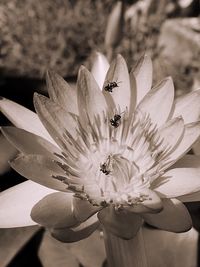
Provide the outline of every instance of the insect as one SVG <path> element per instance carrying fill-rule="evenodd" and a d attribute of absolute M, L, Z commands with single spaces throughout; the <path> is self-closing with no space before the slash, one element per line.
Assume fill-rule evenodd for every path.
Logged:
<path fill-rule="evenodd" d="M 118 82 L 119 84 L 120 82 L 113 81 L 115 82 L 108 82 L 108 83 L 104 88 L 104 90 L 112 93 L 114 88 L 116 87 L 120 87 L 118 86 Z"/>
<path fill-rule="evenodd" d="M 108 164 L 104 163 L 100 165 L 100 171 L 101 171 L 106 175 L 108 175 L 110 172 L 111 171 L 107 169 L 107 165 Z"/>
<path fill-rule="evenodd" d="M 101 171 L 106 175 L 108 175 L 112 170 L 112 162 L 113 164 L 112 156 L 109 155 L 106 161 L 105 163 L 104 161 L 104 163 L 100 165 L 100 171 Z"/>
<path fill-rule="evenodd" d="M 111 125 L 115 127 L 116 128 L 120 125 L 121 121 L 121 115 L 117 114 L 116 113 L 112 119 L 110 119 L 110 121 Z"/>

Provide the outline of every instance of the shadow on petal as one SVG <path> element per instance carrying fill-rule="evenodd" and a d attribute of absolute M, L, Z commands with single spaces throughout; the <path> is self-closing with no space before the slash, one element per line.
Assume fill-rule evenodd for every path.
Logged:
<path fill-rule="evenodd" d="M 31 212 L 31 218 L 39 224 L 40 224 L 46 227 L 56 228 L 67 227 L 71 227 L 76 225 L 79 224 L 73 212 L 73 194 L 69 193 L 57 192 L 48 195 L 39 201 L 33 208 Z"/>
<path fill-rule="evenodd" d="M 89 236 L 98 228 L 99 224 L 96 215 L 94 215 L 91 217 L 86 221 L 81 224 L 77 227 L 73 228 L 59 228 L 61 229 L 56 228 L 52 229 L 51 232 L 52 236 L 58 240 L 62 242 L 68 242 L 66 243 L 76 242 L 83 239 L 87 238 Z"/>

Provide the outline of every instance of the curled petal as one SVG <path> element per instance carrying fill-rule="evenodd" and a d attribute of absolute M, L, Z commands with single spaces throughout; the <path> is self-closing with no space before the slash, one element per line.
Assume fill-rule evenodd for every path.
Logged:
<path fill-rule="evenodd" d="M 116 211 L 113 207 L 107 207 L 109 208 L 105 208 L 98 213 L 98 218 L 105 228 L 113 234 L 121 238 L 126 239 L 130 239 L 134 237 L 138 231 L 142 224 L 142 220 L 141 217 L 136 214 L 132 212 L 129 212 L 125 210 Z"/>
<path fill-rule="evenodd" d="M 61 169 L 57 164 L 54 159 L 45 157 L 46 156 L 38 155 L 34 155 L 28 154 L 30 155 L 21 155 L 10 162 L 11 167 L 14 169 L 23 176 L 31 180 L 40 184 L 56 190 L 63 191 L 67 191 L 67 185 L 60 181 L 52 177 L 55 176 L 61 176 L 66 177 L 65 171 Z"/>
<path fill-rule="evenodd" d="M 138 110 L 150 115 L 150 117 L 153 123 L 157 124 L 158 127 L 162 125 L 168 118 L 170 114 L 173 103 L 174 97 L 174 88 L 172 79 L 170 77 L 165 79 L 155 87 L 150 90 L 145 96 L 139 104 L 137 108 Z M 158 113 L 158 109 L 159 107 L 159 111 Z"/>
<path fill-rule="evenodd" d="M 86 238 L 89 236 L 98 228 L 99 224 L 96 215 L 94 215 L 91 217 L 86 221 L 80 224 L 79 226 L 71 228 L 55 228 L 51 230 L 51 233 L 53 237 L 62 242 L 70 243 L 71 242 L 76 242 Z"/>
<path fill-rule="evenodd" d="M 13 127 L 7 126 L 9 127 L 1 127 L 1 130 L 5 137 L 21 152 L 27 154 L 40 154 L 48 156 L 53 155 L 53 153 L 61 154 L 60 148 L 59 150 L 57 146 L 56 146 L 48 141 L 42 137 L 19 128 Z"/>
<path fill-rule="evenodd" d="M 47 86 L 49 95 L 52 100 L 56 103 L 60 105 L 66 110 L 75 114 L 78 114 L 77 95 L 76 88 L 72 88 L 63 78 L 54 72 L 52 71 L 47 71 L 46 78 Z"/>
<path fill-rule="evenodd" d="M 152 68 L 152 63 L 151 59 L 148 55 L 144 55 L 138 62 L 136 66 L 131 70 L 131 74 L 133 74 L 136 80 L 137 96 L 137 104 L 141 101 L 151 88 L 152 84 L 152 77 L 153 73 Z"/>
<path fill-rule="evenodd" d="M 96 52 L 92 67 L 91 72 L 100 88 L 101 90 L 103 87 L 104 82 L 106 75 L 106 74 L 109 68 L 109 63 L 106 57 L 102 54 L 98 52 Z"/>
<path fill-rule="evenodd" d="M 175 101 L 175 105 L 173 115 L 173 117 L 182 116 L 184 120 L 185 123 L 190 123 L 199 120 L 200 114 L 200 104 L 199 106 L 200 100 L 200 90 L 196 90 L 179 98 Z"/>
<path fill-rule="evenodd" d="M 89 201 L 80 199 L 76 197 L 74 197 L 73 200 L 73 207 L 75 216 L 79 222 L 83 222 L 84 221 L 93 215 L 102 208 L 95 206 L 93 206 Z"/>
<path fill-rule="evenodd" d="M 46 196 L 37 203 L 33 208 L 31 212 L 31 218 L 36 222 L 46 227 L 50 227 L 52 228 L 56 227 L 58 228 L 71 227 L 76 225 L 79 224 L 79 223 L 75 217 L 73 210 L 73 194 L 71 193 L 55 192 L 57 193 L 53 193 Z"/>
<path fill-rule="evenodd" d="M 200 173 L 198 169 L 192 168 L 175 168 L 177 169 L 172 169 L 166 172 L 162 177 L 155 180 L 153 185 L 152 186 L 157 193 L 163 197 L 169 198 L 183 196 L 181 195 L 190 194 L 196 192 L 200 190 Z"/>
<path fill-rule="evenodd" d="M 32 207 L 42 198 L 47 195 L 51 193 L 55 192 L 55 190 L 49 189 L 31 181 L 26 181 L 0 193 L 0 227 L 3 228 L 20 227 L 24 226 L 35 225 L 36 223 L 32 220 L 30 216 Z"/>
<path fill-rule="evenodd" d="M 163 230 L 179 233 L 180 232 L 184 232 L 189 230 L 192 226 L 192 221 L 188 211 L 186 207 L 179 200 L 175 199 L 163 199 L 163 209 L 160 213 L 154 214 L 143 214 L 142 216 L 147 223 L 153 226 Z"/>
<path fill-rule="evenodd" d="M 162 202 L 159 196 L 153 191 L 149 189 L 144 189 L 146 190 L 141 191 L 141 193 L 147 196 L 147 199 L 142 202 L 141 204 L 139 203 L 135 205 L 128 207 L 127 210 L 132 211 L 130 212 L 141 213 L 156 213 L 161 211 L 163 207 L 162 204 Z"/>
<path fill-rule="evenodd" d="M 124 59 L 121 55 L 118 55 L 116 59 L 112 62 L 106 76 L 105 82 L 103 88 L 103 92 L 107 101 L 108 105 L 111 109 L 120 109 L 121 112 L 125 111 L 125 110 L 130 108 L 131 95 L 130 80 L 128 70 L 126 63 Z M 118 84 L 112 90 L 112 92 L 106 91 L 105 88 L 110 82 L 115 82 Z"/>
<path fill-rule="evenodd" d="M 37 115 L 37 114 L 26 108 L 12 101 L 5 98 L 1 98 L 0 101 L 0 111 L 17 127 L 33 133 L 43 137 L 53 143 L 55 143 L 54 142 L 42 124 Z"/>

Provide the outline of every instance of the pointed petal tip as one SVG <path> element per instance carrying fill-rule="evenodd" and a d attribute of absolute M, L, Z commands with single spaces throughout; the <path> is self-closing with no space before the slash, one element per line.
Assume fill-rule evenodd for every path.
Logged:
<path fill-rule="evenodd" d="M 165 77 L 163 81 L 168 81 L 173 83 L 173 78 L 171 76 L 167 76 L 166 79 Z"/>
<path fill-rule="evenodd" d="M 97 66 L 100 68 L 102 68 L 102 67 L 104 68 L 104 72 L 106 72 L 109 67 L 109 63 L 106 56 L 102 53 L 98 51 L 95 51 L 94 54 L 93 59 L 94 57 L 93 64 L 94 65 L 98 63 L 101 64 Z M 100 69 L 99 69 L 99 71 L 103 71 Z M 93 65 L 92 69 L 94 67 Z"/>
<path fill-rule="evenodd" d="M 103 55 L 104 54 L 98 51 L 95 51 L 94 53 L 94 57 L 106 57 Z"/>
<path fill-rule="evenodd" d="M 50 69 L 47 69 L 46 71 L 46 75 L 50 75 L 56 73 L 56 72 Z"/>
<path fill-rule="evenodd" d="M 51 69 L 47 69 L 46 72 L 46 79 L 51 80 L 52 80 L 57 77 L 61 77 L 62 78 L 58 73 Z"/>
<path fill-rule="evenodd" d="M 51 81 L 51 76 L 53 75 L 52 71 L 49 69 L 47 69 L 46 72 L 45 76 L 46 80 L 46 82 L 47 84 L 50 79 Z"/>
<path fill-rule="evenodd" d="M 89 73 L 91 72 L 83 65 L 82 64 L 79 68 L 78 73 L 78 81 L 80 78 L 81 77 L 88 74 Z"/>
<path fill-rule="evenodd" d="M 41 101 L 41 95 L 39 93 L 35 92 L 34 91 L 33 98 L 33 103 L 35 110 L 37 110 L 38 102 Z"/>
<path fill-rule="evenodd" d="M 35 92 L 34 92 L 33 96 L 33 100 L 39 97 L 41 95 L 39 93 Z"/>
<path fill-rule="evenodd" d="M 172 83 L 170 84 L 174 85 L 173 82 L 173 80 L 171 76 L 167 76 L 169 77 L 166 77 L 158 83 L 158 87 L 166 83 Z M 157 86 L 156 85 L 156 87 L 157 87 Z"/>
<path fill-rule="evenodd" d="M 151 64 L 152 64 L 152 60 L 150 55 L 148 54 L 150 53 L 145 52 L 143 55 L 143 57 L 142 55 L 139 61 L 142 63 L 149 62 Z"/>
<path fill-rule="evenodd" d="M 118 61 L 124 61 L 122 62 L 126 64 L 126 60 L 125 59 L 121 54 L 117 54 L 116 59 Z"/>
<path fill-rule="evenodd" d="M 79 68 L 79 72 L 82 72 L 87 70 L 87 68 L 83 65 L 82 64 Z"/>
<path fill-rule="evenodd" d="M 45 96 L 36 92 L 34 92 L 33 99 L 33 103 L 35 107 L 35 104 L 38 105 L 38 102 L 43 102 L 41 103 L 45 102 L 46 99 L 50 99 Z"/>
<path fill-rule="evenodd" d="M 117 58 L 121 59 L 122 58 L 124 57 L 120 54 L 117 54 Z"/>
<path fill-rule="evenodd" d="M 151 72 L 152 70 L 152 60 L 149 54 L 145 52 L 139 59 L 136 63 L 132 70 L 137 74 L 140 70 L 142 66 L 148 66 L 149 70 L 151 67 Z"/>

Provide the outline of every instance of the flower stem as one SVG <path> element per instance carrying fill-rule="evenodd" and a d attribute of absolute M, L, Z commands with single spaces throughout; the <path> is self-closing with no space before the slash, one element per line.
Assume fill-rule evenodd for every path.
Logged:
<path fill-rule="evenodd" d="M 120 238 L 113 235 L 105 229 L 104 230 L 104 239 L 107 257 L 109 267 L 148 267 L 145 249 L 145 246 L 143 236 L 142 229 L 141 227 L 137 234 L 133 239 L 129 240 L 125 240 Z"/>

